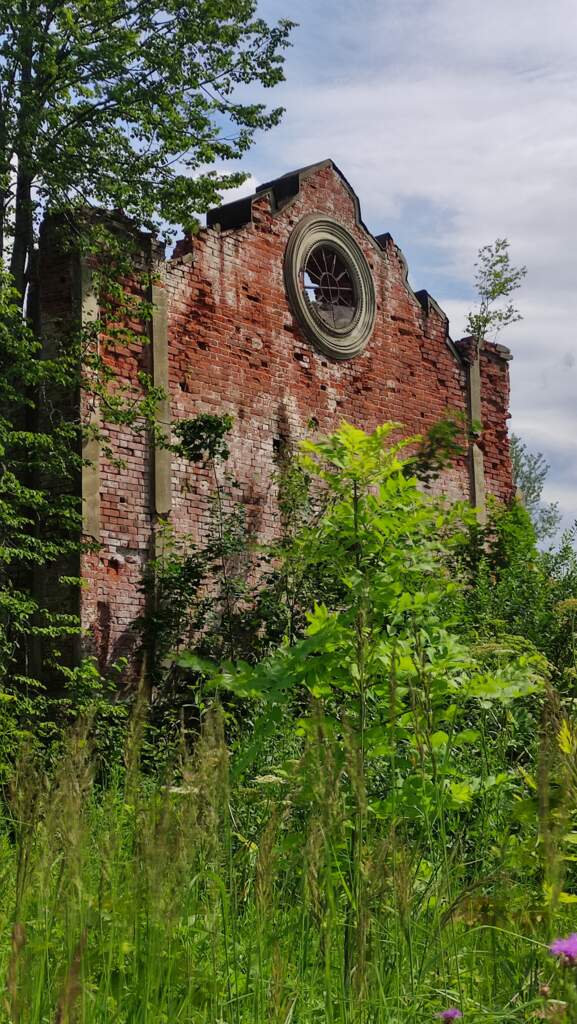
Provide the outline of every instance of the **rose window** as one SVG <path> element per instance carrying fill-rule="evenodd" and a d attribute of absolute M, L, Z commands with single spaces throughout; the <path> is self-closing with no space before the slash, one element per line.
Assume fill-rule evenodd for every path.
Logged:
<path fill-rule="evenodd" d="M 376 313 L 375 291 L 371 269 L 360 246 L 350 232 L 338 222 L 327 216 L 312 214 L 305 217 L 297 224 L 289 238 L 285 254 L 284 271 L 287 292 L 292 309 L 306 337 L 320 351 L 331 358 L 341 360 L 350 358 L 360 353 L 369 341 L 374 325 Z"/>
<path fill-rule="evenodd" d="M 349 327 L 355 316 L 357 300 L 353 277 L 345 260 L 334 248 L 322 244 L 313 248 L 309 254 L 302 272 L 304 293 L 308 302 L 324 323 L 331 327 L 340 329 Z"/>

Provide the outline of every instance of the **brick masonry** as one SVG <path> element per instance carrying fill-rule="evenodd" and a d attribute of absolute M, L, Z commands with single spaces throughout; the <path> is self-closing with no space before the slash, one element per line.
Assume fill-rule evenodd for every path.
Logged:
<path fill-rule="evenodd" d="M 452 409 L 469 413 L 479 401 L 483 428 L 478 443 L 486 490 L 507 502 L 513 495 L 507 431 L 509 391 L 508 350 L 487 342 L 480 359 L 480 396 L 471 395 L 471 348 L 466 339 L 453 345 L 446 316 L 427 292 L 414 293 L 408 285 L 405 259 L 389 234 L 373 238 L 361 221 L 358 199 L 331 160 L 263 186 L 255 196 L 210 213 L 208 228 L 178 244 L 173 259 L 161 262 L 158 289 L 165 290 L 166 324 L 150 345 L 106 346 L 106 356 L 121 380 L 133 384 L 140 368 L 168 377 L 169 401 L 161 411 L 161 420 L 189 419 L 203 412 L 233 414 L 230 466 L 256 537 L 272 538 L 277 527 L 274 477 L 275 455 L 279 442 L 295 442 L 312 431 L 325 434 L 345 419 L 367 430 L 387 420 L 398 420 L 407 434 L 421 433 Z M 81 572 L 87 581 L 81 596 L 81 615 L 87 634 L 87 649 L 96 652 L 102 667 L 122 655 L 135 659 L 135 620 L 144 608 L 139 586 L 144 566 L 154 551 L 157 511 L 169 517 L 176 531 L 202 540 L 209 512 L 211 483 L 206 473 L 176 458 L 155 460 L 149 437 L 116 426 L 110 440 L 126 466 L 120 470 L 99 456 L 100 551 L 82 557 Z M 373 333 L 363 353 L 351 360 L 338 361 L 321 354 L 306 340 L 288 303 L 283 276 L 283 260 L 288 238 L 300 219 L 312 212 L 326 214 L 344 226 L 358 243 L 370 266 L 375 285 L 377 312 Z M 67 263 L 45 247 L 42 304 L 44 320 L 63 311 L 71 271 Z M 451 498 L 476 496 L 471 457 L 449 469 L 437 486 Z M 155 473 L 166 477 L 161 497 Z"/>

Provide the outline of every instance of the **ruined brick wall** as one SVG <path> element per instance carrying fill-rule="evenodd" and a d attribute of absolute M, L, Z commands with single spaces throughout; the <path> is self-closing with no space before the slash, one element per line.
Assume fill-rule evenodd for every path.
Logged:
<path fill-rule="evenodd" d="M 468 337 L 457 342 L 456 346 L 468 374 L 469 415 L 473 425 L 478 421 L 482 428 L 476 439 L 476 446 L 482 454 L 483 472 L 483 492 L 494 496 L 506 503 L 512 501 L 516 490 L 512 478 L 512 468 L 508 430 L 510 386 L 508 364 L 512 357 L 506 346 L 485 340 L 481 349 L 477 370 L 477 386 L 471 386 L 471 376 L 474 360 L 474 347 L 472 339 Z M 471 500 L 475 501 L 475 493 L 470 493 Z M 470 480 L 472 487 L 474 492 L 474 481 Z"/>
<path fill-rule="evenodd" d="M 79 614 L 86 632 L 77 650 L 96 655 L 101 669 L 122 657 L 128 657 L 136 671 L 138 659 L 134 621 L 143 606 L 139 591 L 146 562 L 151 556 L 155 517 L 151 497 L 151 470 L 153 450 L 149 432 L 122 425 L 110 425 L 103 419 L 100 428 L 104 439 L 101 445 L 89 444 L 83 455 L 93 463 L 84 467 L 77 486 L 82 497 L 85 547 L 98 543 L 98 550 L 83 550 L 73 564 L 65 566 L 67 575 L 80 575 L 84 583 L 76 595 L 74 607 L 70 605 L 70 590 L 59 587 L 55 577 L 41 580 L 44 591 L 51 590 L 48 602 L 53 607 Z M 52 337 L 64 338 L 71 332 L 79 332 L 93 316 L 112 326 L 109 313 L 103 311 L 91 283 L 93 259 L 83 260 L 73 247 L 73 239 L 61 231 L 60 218 L 51 218 L 43 227 L 40 244 L 39 287 L 40 328 L 45 345 L 49 350 Z M 149 372 L 151 359 L 147 325 L 140 317 L 130 321 L 124 317 L 121 324 L 130 334 L 101 338 L 98 352 L 114 374 L 113 394 L 125 389 L 129 400 L 143 398 L 143 392 L 138 382 L 140 371 Z M 77 394 L 70 415 L 89 421 L 94 398 Z M 127 295 L 133 294 L 136 303 L 147 298 L 145 285 L 135 281 L 124 281 Z M 148 264 L 147 253 L 142 253 L 142 271 Z"/>
<path fill-rule="evenodd" d="M 138 671 L 134 663 L 136 642 L 135 620 L 143 610 L 142 582 L 145 565 L 153 555 L 153 537 L 155 517 L 152 499 L 151 470 L 154 449 L 148 430 L 119 425 L 103 426 L 103 431 L 114 457 L 100 454 L 100 518 L 99 551 L 84 553 L 81 558 L 81 573 L 88 584 L 81 590 L 81 618 L 90 635 L 85 649 L 97 655 L 101 669 L 123 657 L 131 659 L 133 671 Z M 132 324 L 136 336 L 130 343 L 108 344 L 104 350 L 106 360 L 114 369 L 118 386 L 130 388 L 134 399 L 144 397 L 137 383 L 139 371 L 150 372 L 150 349 L 146 330 L 142 325 Z M 121 468 L 116 463 L 116 459 L 121 460 Z"/>
<path fill-rule="evenodd" d="M 485 486 L 488 493 L 496 496 L 507 503 L 514 499 L 515 489 L 512 479 L 512 471 L 507 423 L 509 416 L 509 399 L 510 391 L 508 365 L 510 353 L 504 346 L 486 342 L 483 349 L 480 362 L 481 378 L 481 414 L 482 432 L 479 441 L 484 457 Z"/>
<path fill-rule="evenodd" d="M 253 527 L 263 537 L 275 529 L 274 454 L 278 438 L 295 441 L 307 434 L 311 420 L 321 434 L 345 419 L 369 431 L 386 420 L 399 420 L 407 434 L 421 432 L 446 413 L 448 407 L 466 409 L 464 368 L 446 344 L 447 320 L 433 302 L 426 311 L 407 286 L 405 265 L 393 241 L 387 238 L 382 249 L 358 222 L 355 200 L 332 167 L 326 167 L 303 179 L 298 196 L 279 212 L 273 211 L 268 193 L 253 202 L 251 221 L 238 229 L 221 232 L 208 230 L 180 246 L 167 271 L 166 284 L 169 294 L 169 362 L 172 418 L 189 418 L 201 412 L 230 412 L 235 420 L 231 463 L 233 474 L 239 480 Z M 340 363 L 317 352 L 305 338 L 288 304 L 283 277 L 283 257 L 290 233 L 303 216 L 311 212 L 326 213 L 347 227 L 360 246 L 374 274 L 377 302 L 377 318 L 371 341 L 360 356 Z M 204 489 L 194 485 L 190 468 L 176 462 L 173 473 L 173 520 L 179 529 L 201 522 L 206 500 Z M 468 494 L 468 468 L 461 464 L 448 475 L 444 487 L 454 496 Z"/>
<path fill-rule="evenodd" d="M 156 519 L 153 496 L 154 447 L 149 431 L 143 421 L 135 425 L 111 424 L 103 421 L 101 425 L 104 441 L 100 451 L 98 471 L 98 551 L 85 552 L 81 557 L 81 575 L 88 583 L 81 591 L 81 620 L 88 632 L 84 650 L 97 656 L 101 670 L 122 658 L 129 659 L 131 675 L 137 675 L 140 666 L 137 620 L 144 610 L 143 577 L 146 564 L 154 555 L 154 534 Z M 149 322 L 123 316 L 119 335 L 101 340 L 100 354 L 114 374 L 113 392 L 123 392 L 130 403 L 145 397 L 139 382 L 140 373 L 152 374 L 152 357 Z M 123 281 L 126 294 L 138 304 L 149 299 L 149 289 L 145 280 Z M 144 259 L 141 271 L 147 270 Z"/>
<path fill-rule="evenodd" d="M 213 225 L 181 243 L 162 269 L 160 284 L 168 306 L 165 350 L 170 420 L 190 419 L 202 412 L 233 414 L 230 467 L 247 511 L 249 525 L 260 540 L 272 537 L 278 526 L 274 478 L 275 458 L 280 444 L 295 442 L 310 432 L 323 434 L 345 419 L 368 431 L 387 420 L 400 421 L 404 434 L 420 434 L 451 410 L 470 412 L 470 383 L 466 352 L 450 342 L 447 318 L 426 292 L 414 294 L 408 285 L 404 258 L 388 234 L 375 239 L 361 223 L 357 198 L 330 161 L 263 188 L 254 198 L 216 212 L 209 220 Z M 139 586 L 143 568 L 153 550 L 155 519 L 155 463 L 148 439 L 115 427 L 112 440 L 127 464 L 123 471 L 100 460 L 100 553 L 84 557 L 82 570 L 88 582 L 82 614 L 102 664 L 133 650 L 133 623 L 144 608 Z M 289 235 L 308 213 L 327 214 L 350 232 L 370 264 L 376 293 L 376 319 L 371 338 L 361 355 L 342 361 L 324 356 L 306 339 L 288 301 L 283 274 L 283 261 Z M 481 361 L 482 446 L 487 490 L 508 501 L 512 490 L 506 426 L 508 415 L 508 367 L 503 348 L 488 345 Z M 212 488 L 208 473 L 173 457 L 165 511 L 177 532 L 202 539 L 207 527 Z M 150 364 L 150 352 L 136 344 L 109 354 L 123 380 L 134 382 L 138 369 Z M 471 497 L 471 466 L 465 458 L 447 472 L 436 487 L 453 498 Z"/>

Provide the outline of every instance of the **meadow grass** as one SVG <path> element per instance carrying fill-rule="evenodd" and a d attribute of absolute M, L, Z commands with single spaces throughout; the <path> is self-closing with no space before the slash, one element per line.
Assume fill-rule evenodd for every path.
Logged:
<path fill-rule="evenodd" d="M 350 785 L 354 769 L 339 759 L 322 729 L 293 762 L 292 773 L 265 772 L 233 784 L 221 718 L 209 715 L 192 755 L 181 757 L 163 778 L 143 774 L 139 766 L 138 738 L 128 741 L 125 766 L 110 772 L 104 785 L 97 772 L 85 729 L 76 728 L 50 774 L 23 754 L 5 802 L 0 839 L 0 965 L 5 984 L 0 1020 L 17 1024 L 205 1022 L 209 1024 L 424 1023 L 451 1006 L 460 1009 L 466 1022 L 528 1021 L 557 1010 L 539 994 L 543 985 L 555 986 L 558 972 L 546 944 L 570 924 L 565 907 L 545 908 L 531 880 L 495 852 L 500 840 L 490 822 L 430 812 L 409 825 L 365 814 L 361 779 Z"/>
<path fill-rule="evenodd" d="M 345 423 L 325 442 L 305 442 L 305 468 L 326 486 L 321 515 L 297 532 L 284 554 L 289 607 L 296 608 L 291 580 L 310 580 L 301 592 L 301 630 L 270 642 L 261 660 L 209 661 L 192 650 L 174 657 L 191 686 L 200 725 L 161 762 L 158 744 L 171 745 L 137 707 L 121 755 L 115 735 L 103 736 L 103 719 L 75 726 L 47 766 L 23 750 L 2 795 L 0 833 L 0 976 L 6 979 L 0 1019 L 5 1024 L 423 1024 L 447 1013 L 470 1024 L 577 1020 L 577 927 L 577 727 L 573 694 L 575 665 L 560 673 L 533 642 L 492 623 L 481 630 L 466 601 L 465 547 L 487 561 L 490 537 L 478 549 L 472 511 L 427 499 L 398 459 L 402 444 L 385 447 L 395 424 L 386 424 L 368 435 Z M 509 597 L 524 606 L 526 592 L 513 573 Z M 517 537 L 516 513 L 507 527 Z M 494 587 L 497 566 L 485 578 Z"/>

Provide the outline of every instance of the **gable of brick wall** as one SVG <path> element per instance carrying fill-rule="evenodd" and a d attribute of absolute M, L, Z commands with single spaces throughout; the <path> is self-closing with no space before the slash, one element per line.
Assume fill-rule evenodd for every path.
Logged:
<path fill-rule="evenodd" d="M 447 318 L 426 292 L 416 296 L 408 285 L 405 258 L 388 234 L 375 239 L 362 224 L 357 198 L 336 167 L 329 161 L 294 177 L 287 187 L 266 189 L 231 212 L 236 226 L 226 228 L 227 212 L 212 214 L 212 226 L 178 244 L 174 257 L 161 266 L 159 286 L 164 289 L 167 313 L 167 358 L 170 420 L 190 419 L 203 412 L 233 414 L 229 469 L 239 485 L 250 525 L 259 541 L 272 538 L 278 527 L 274 473 L 279 444 L 294 443 L 312 431 L 325 434 L 345 419 L 368 431 L 387 420 L 399 421 L 405 435 L 420 434 L 451 410 L 468 413 L 467 361 L 449 339 Z M 148 437 L 115 426 L 110 439 L 127 465 L 122 471 L 100 458 L 100 551 L 83 557 L 82 571 L 88 583 L 82 597 L 82 617 L 102 666 L 122 655 L 134 656 L 134 622 L 144 609 L 140 583 L 144 567 L 154 550 L 154 534 L 157 518 L 154 505 L 154 455 Z M 374 277 L 377 311 L 373 333 L 365 350 L 352 360 L 335 361 L 316 351 L 304 336 L 287 300 L 282 265 L 288 238 L 300 219 L 310 213 L 327 214 L 347 228 L 363 251 Z M 481 364 L 483 434 L 480 443 L 484 453 L 487 490 L 508 502 L 512 492 L 507 433 L 509 387 L 507 362 L 498 346 L 487 346 Z M 202 540 L 207 531 L 212 485 L 207 472 L 173 457 L 170 467 L 170 519 L 176 531 Z M 150 365 L 150 351 L 137 343 L 122 350 L 108 349 L 106 357 L 122 379 L 135 381 L 139 370 Z M 470 497 L 470 468 L 466 458 L 446 472 L 436 487 L 453 499 Z M 48 287 L 43 298 L 45 308 L 60 302 L 56 289 Z"/>

